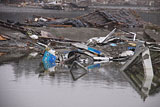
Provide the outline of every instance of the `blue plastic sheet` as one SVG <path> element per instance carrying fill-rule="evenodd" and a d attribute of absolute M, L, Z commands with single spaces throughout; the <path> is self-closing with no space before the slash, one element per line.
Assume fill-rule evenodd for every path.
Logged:
<path fill-rule="evenodd" d="M 88 46 L 88 50 L 97 54 L 101 54 L 101 51 L 99 51 L 93 48 L 89 47 Z"/>
<path fill-rule="evenodd" d="M 95 65 L 91 65 L 87 67 L 88 69 L 99 68 L 100 66 L 100 64 L 93 64 Z"/>
<path fill-rule="evenodd" d="M 44 68 L 47 69 L 52 67 L 56 65 L 55 60 L 56 62 L 56 56 L 55 56 L 47 51 L 45 51 L 42 61 L 44 65 Z"/>

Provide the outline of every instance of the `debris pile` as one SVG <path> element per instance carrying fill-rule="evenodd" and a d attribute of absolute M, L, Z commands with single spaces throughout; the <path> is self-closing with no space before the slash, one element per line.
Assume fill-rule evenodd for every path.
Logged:
<path fill-rule="evenodd" d="M 70 19 L 68 18 L 55 18 L 43 17 L 35 15 L 34 15 L 32 19 L 26 19 L 25 23 L 20 23 L 18 22 L 16 23 L 13 21 L 8 20 L 8 22 L 11 22 L 21 26 L 25 26 L 40 27 L 44 27 L 42 26 L 51 27 L 86 27 L 86 25 L 82 22 L 79 20 L 75 18 Z"/>
<path fill-rule="evenodd" d="M 0 41 L 2 41 L 0 44 L 1 51 L 0 52 L 0 56 L 3 56 L 7 54 L 6 48 L 14 50 L 17 48 L 39 52 L 43 55 L 42 62 L 44 66 L 44 69 L 54 74 L 56 70 L 55 66 L 59 64 L 70 65 L 70 71 L 72 76 L 74 80 L 82 76 L 74 77 L 75 68 L 81 68 L 84 74 L 85 74 L 92 69 L 101 65 L 99 64 L 114 62 L 121 62 L 126 63 L 122 67 L 120 71 L 126 70 L 138 57 L 142 55 L 141 59 L 144 65 L 143 66 L 144 68 L 147 67 L 153 71 L 152 66 L 152 62 L 150 56 L 151 56 L 149 50 L 159 52 L 160 50 L 160 45 L 156 37 L 154 42 L 148 41 L 140 40 L 136 32 L 126 31 L 122 30 L 122 28 L 132 28 L 137 27 L 135 28 L 143 27 L 143 23 L 136 17 L 130 12 L 126 10 L 121 10 L 118 12 L 109 13 L 108 11 L 102 10 L 97 10 L 97 11 L 90 13 L 86 15 L 71 19 L 65 18 L 51 18 L 47 17 L 35 16 L 31 20 L 27 20 L 27 23 L 23 24 L 18 22 L 10 21 L 8 19 L 8 22 L 0 21 L 0 26 L 4 29 L 8 28 L 17 33 L 14 36 L 14 33 L 6 34 L 2 30 L 0 33 Z M 111 30 L 106 36 L 98 37 L 94 36 L 86 41 L 68 39 L 68 38 L 55 37 L 49 32 L 41 30 L 42 31 L 35 30 L 34 26 L 35 27 L 44 27 L 42 26 L 53 27 L 87 27 L 106 28 L 106 25 Z M 156 64 L 160 64 L 159 63 L 156 57 L 154 60 Z M 159 34 L 157 29 L 155 34 Z M 145 68 L 145 72 L 149 72 L 146 69 Z M 146 64 L 146 61 L 151 62 Z M 27 27 L 31 25 L 33 27 Z M 21 36 L 15 36 L 19 34 Z M 145 33 L 147 33 L 145 29 Z"/>
<path fill-rule="evenodd" d="M 133 10 L 126 10 L 122 9 L 120 10 L 111 12 L 106 10 L 98 10 L 94 12 L 88 14 L 80 17 L 77 19 L 80 19 L 82 22 L 87 23 L 88 26 L 93 27 L 98 27 L 113 26 L 111 27 L 115 26 L 128 27 L 143 27 L 143 24 L 139 18 L 139 16 L 138 18 Z"/>
<path fill-rule="evenodd" d="M 81 6 L 74 3 L 59 3 L 52 2 L 48 3 L 44 3 L 42 6 L 43 9 L 47 9 L 60 10 L 87 10 L 88 8 L 88 6 Z"/>
<path fill-rule="evenodd" d="M 101 28 L 105 28 L 112 29 L 116 27 L 117 28 L 136 28 L 138 27 L 143 28 L 144 24 L 143 22 L 135 12 L 136 11 L 131 10 L 127 10 L 121 9 L 122 10 L 115 11 L 101 10 L 97 10 L 88 14 L 74 18 L 59 18 L 53 17 L 53 18 L 38 16 L 34 15 L 32 19 L 26 19 L 26 23 L 22 23 L 11 21 L 7 21 L 18 25 L 25 26 L 42 27 L 42 26 L 53 27 L 90 27 Z"/>
<path fill-rule="evenodd" d="M 16 22 L 9 20 L 6 22 L 0 20 L 0 64 L 4 62 L 16 60 L 25 56 L 29 54 L 29 58 L 39 55 L 41 59 L 40 63 L 40 67 L 39 74 L 43 75 L 47 72 L 50 76 L 54 76 L 57 72 L 61 72 L 59 68 L 65 67 L 65 72 L 68 70 L 74 80 L 78 80 L 78 79 L 92 71 L 92 69 L 98 68 L 107 63 L 117 63 L 120 67 L 120 71 L 131 83 L 142 96 L 145 99 L 149 95 L 153 95 L 155 90 L 159 92 L 160 80 L 160 66 L 160 38 L 159 40 L 160 32 L 160 27 L 152 25 L 145 25 L 132 10 L 121 10 L 114 12 L 110 12 L 106 10 L 98 10 L 93 12 L 86 15 L 75 18 L 68 18 L 46 17 L 34 15 L 33 18 L 25 20 L 25 23 Z M 89 33 L 84 31 L 80 31 L 78 35 L 77 30 L 82 28 L 82 27 L 86 29 L 91 28 L 104 28 L 100 30 L 101 34 L 104 30 L 108 29 L 105 35 L 97 35 L 96 31 L 93 33 Z M 69 27 L 73 30 L 63 34 L 58 36 L 55 29 L 63 29 L 68 30 Z M 133 30 L 135 28 L 140 28 L 143 30 L 141 32 L 137 32 Z M 75 36 L 71 35 L 69 40 L 68 36 L 72 32 L 76 32 Z M 83 36 L 83 32 L 85 32 L 87 37 Z M 55 28 L 54 30 L 49 28 Z M 150 88 L 155 88 L 153 90 Z"/>
<path fill-rule="evenodd" d="M 156 25 L 149 25 L 149 24 L 145 26 L 144 34 L 145 34 L 147 38 L 154 42 L 160 42 L 159 38 L 160 36 L 160 27 Z"/>

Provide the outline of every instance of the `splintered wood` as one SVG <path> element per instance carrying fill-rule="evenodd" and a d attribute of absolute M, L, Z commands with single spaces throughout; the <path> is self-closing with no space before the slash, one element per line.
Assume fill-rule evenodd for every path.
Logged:
<path fill-rule="evenodd" d="M 0 41 L 4 40 L 8 40 L 4 37 L 3 36 L 3 35 L 0 35 Z"/>

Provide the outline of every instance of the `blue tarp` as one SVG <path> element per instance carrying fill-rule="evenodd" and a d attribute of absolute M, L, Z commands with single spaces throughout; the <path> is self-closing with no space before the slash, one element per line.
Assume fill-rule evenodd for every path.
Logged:
<path fill-rule="evenodd" d="M 45 51 L 42 61 L 44 65 L 44 68 L 47 69 L 52 67 L 56 65 L 55 60 L 56 62 L 56 56 L 55 56 L 47 51 Z"/>
<path fill-rule="evenodd" d="M 100 55 L 101 53 L 101 51 L 95 49 L 90 47 L 88 47 L 88 50 L 95 53 Z"/>

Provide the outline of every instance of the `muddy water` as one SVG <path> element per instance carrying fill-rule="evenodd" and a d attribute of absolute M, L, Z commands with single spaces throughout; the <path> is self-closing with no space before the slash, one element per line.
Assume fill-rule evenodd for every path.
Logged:
<path fill-rule="evenodd" d="M 160 92 L 152 96 L 147 97 L 145 101 L 142 98 L 135 90 L 118 70 L 117 65 L 112 63 L 108 63 L 102 67 L 93 69 L 87 74 L 76 81 L 73 80 L 67 66 L 61 65 L 54 76 L 49 76 L 47 72 L 40 76 L 39 68 L 39 64 L 41 60 L 41 57 L 35 58 L 24 57 L 15 61 L 5 63 L 0 65 L 0 107 L 58 107 L 99 107 L 140 107 L 159 107 L 160 101 L 159 103 L 160 96 Z"/>

